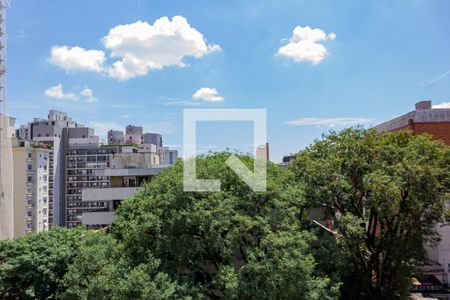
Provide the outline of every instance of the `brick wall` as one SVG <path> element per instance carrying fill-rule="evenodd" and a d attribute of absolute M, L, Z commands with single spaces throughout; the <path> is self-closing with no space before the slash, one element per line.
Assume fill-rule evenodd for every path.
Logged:
<path fill-rule="evenodd" d="M 434 139 L 442 140 L 442 141 L 448 145 L 450 145 L 450 122 L 431 122 L 429 123 L 415 123 L 414 126 L 414 130 L 416 134 L 428 133 L 432 135 Z"/>
<path fill-rule="evenodd" d="M 413 130 L 416 134 L 420 134 L 427 133 L 432 135 L 434 139 L 443 141 L 445 144 L 450 145 L 450 122 L 420 122 L 418 123 L 410 122 L 410 124 L 396 129 L 393 131 L 405 130 L 410 129 L 408 130 Z"/>

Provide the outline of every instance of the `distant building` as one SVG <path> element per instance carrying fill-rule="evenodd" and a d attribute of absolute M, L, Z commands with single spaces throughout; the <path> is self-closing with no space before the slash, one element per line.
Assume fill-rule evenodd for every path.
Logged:
<path fill-rule="evenodd" d="M 142 144 L 137 146 L 139 147 L 138 152 L 143 153 L 158 153 L 157 148 L 157 146 L 153 144 Z"/>
<path fill-rule="evenodd" d="M 269 161 L 269 143 L 264 144 L 266 145 L 261 145 L 257 147 L 256 152 L 256 158 L 263 159 L 267 161 Z"/>
<path fill-rule="evenodd" d="M 63 174 L 62 170 L 64 161 L 65 151 L 63 148 L 63 143 L 64 139 L 63 134 L 65 128 L 75 128 L 84 127 L 84 126 L 75 122 L 64 112 L 54 110 L 50 110 L 47 119 L 35 118 L 28 126 L 28 138 L 36 143 L 48 145 L 51 150 L 49 157 L 49 225 L 62 225 L 63 219 L 64 208 L 61 204 L 63 199 L 64 186 L 63 181 Z M 84 132 L 84 135 L 88 136 L 89 132 Z M 84 136 L 82 132 L 80 137 Z"/>
<path fill-rule="evenodd" d="M 14 237 L 21 236 L 28 233 L 45 231 L 49 229 L 49 159 L 51 150 L 39 147 L 31 142 L 21 141 L 13 149 L 14 183 Z"/>
<path fill-rule="evenodd" d="M 145 133 L 144 136 L 144 144 L 152 144 L 156 146 L 157 148 L 158 149 L 164 146 L 163 145 L 162 135 L 157 133 Z"/>
<path fill-rule="evenodd" d="M 441 108 L 432 108 L 432 101 L 422 101 L 415 104 L 415 110 L 414 110 L 403 115 L 383 123 L 374 128 L 380 131 L 412 130 L 416 134 L 428 133 L 432 135 L 434 139 L 440 140 L 450 146 L 450 108 L 443 109 Z"/>
<path fill-rule="evenodd" d="M 128 144 L 140 144 L 144 143 L 143 139 L 143 127 L 139 126 L 128 125 L 126 128 L 125 139 L 125 143 Z"/>
<path fill-rule="evenodd" d="M 162 165 L 172 165 L 176 163 L 178 159 L 178 151 L 176 150 L 172 150 L 167 147 L 162 147 L 159 151 L 160 161 Z"/>
<path fill-rule="evenodd" d="M 123 199 L 133 196 L 144 182 L 150 181 L 153 177 L 161 172 L 167 166 L 160 166 L 159 157 L 156 153 L 138 153 L 138 147 L 122 145 L 124 146 L 112 146 L 86 147 L 76 146 L 69 149 L 67 157 L 67 227 L 83 225 L 89 228 L 101 228 L 111 224 L 114 212 Z"/>
<path fill-rule="evenodd" d="M 19 139 L 24 140 L 29 139 L 29 129 L 28 125 L 22 125 L 17 129 L 16 130 L 16 137 Z"/>
<path fill-rule="evenodd" d="M 109 188 L 109 178 L 106 176 L 95 176 L 94 170 L 106 169 L 110 166 L 111 154 L 118 152 L 118 147 L 102 147 L 98 145 L 93 145 L 69 144 L 65 158 L 65 197 L 63 203 L 65 208 L 64 215 L 64 225 L 68 227 L 73 227 L 82 225 L 83 213 L 94 212 L 109 211 L 108 203 L 103 201 L 88 202 L 83 199 L 82 194 L 84 189 L 91 188 Z"/>
<path fill-rule="evenodd" d="M 294 155 L 290 154 L 292 155 L 287 155 L 283 157 L 282 161 L 283 162 L 279 165 L 287 167 L 289 165 L 295 161 L 296 157 L 296 155 Z"/>
<path fill-rule="evenodd" d="M 108 131 L 108 144 L 115 144 L 119 145 L 120 144 L 124 144 L 124 132 L 122 131 L 117 131 L 112 130 Z"/>

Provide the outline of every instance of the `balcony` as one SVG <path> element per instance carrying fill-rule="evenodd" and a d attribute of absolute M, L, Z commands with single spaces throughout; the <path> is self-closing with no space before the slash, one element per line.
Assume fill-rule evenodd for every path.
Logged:
<path fill-rule="evenodd" d="M 138 191 L 139 187 L 118 187 L 114 188 L 88 188 L 82 190 L 82 197 L 83 201 L 103 201 L 122 200 L 132 196 Z"/>
<path fill-rule="evenodd" d="M 113 217 L 113 212 L 84 212 L 82 215 L 82 224 L 85 225 L 107 225 L 112 223 Z"/>

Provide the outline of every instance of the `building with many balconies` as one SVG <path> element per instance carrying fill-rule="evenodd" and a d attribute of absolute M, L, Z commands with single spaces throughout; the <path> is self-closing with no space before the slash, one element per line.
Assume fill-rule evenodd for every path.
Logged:
<path fill-rule="evenodd" d="M 19 141 L 13 149 L 14 183 L 14 237 L 21 236 L 28 233 L 45 231 L 49 229 L 49 159 L 51 150 L 39 146 L 29 141 Z"/>

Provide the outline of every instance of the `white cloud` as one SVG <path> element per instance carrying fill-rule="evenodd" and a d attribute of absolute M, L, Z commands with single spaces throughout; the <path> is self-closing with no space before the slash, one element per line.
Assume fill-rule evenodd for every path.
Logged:
<path fill-rule="evenodd" d="M 164 104 L 164 105 L 169 106 L 179 105 L 184 106 L 199 106 L 203 104 L 200 102 L 195 101 L 179 100 L 175 100 L 173 101 L 169 101 L 165 103 Z"/>
<path fill-rule="evenodd" d="M 88 88 L 84 88 L 80 93 L 81 96 L 85 97 L 85 101 L 88 103 L 93 103 L 98 102 L 98 99 L 93 96 L 93 92 L 92 89 Z"/>
<path fill-rule="evenodd" d="M 98 50 L 86 50 L 80 47 L 55 46 L 51 48 L 50 55 L 50 63 L 63 69 L 68 72 L 73 71 L 87 71 L 102 72 L 104 68 L 103 65 L 106 59 L 104 51 Z"/>
<path fill-rule="evenodd" d="M 58 85 L 48 88 L 44 93 L 44 95 L 48 97 L 63 100 L 76 100 L 79 98 L 73 93 L 64 93 L 62 84 L 56 84 Z"/>
<path fill-rule="evenodd" d="M 200 99 L 209 102 L 220 102 L 224 100 L 224 99 L 215 88 L 203 87 L 198 90 L 193 94 L 192 98 L 195 99 Z"/>
<path fill-rule="evenodd" d="M 317 127 L 324 126 L 332 127 L 339 126 L 345 126 L 360 125 L 368 123 L 374 120 L 369 118 L 358 117 L 356 118 L 302 118 L 289 121 L 285 122 L 285 124 L 297 126 L 319 126 Z"/>
<path fill-rule="evenodd" d="M 212 44 L 207 44 L 206 40 L 202 34 L 188 23 L 187 19 L 181 16 L 174 16 L 171 21 L 167 16 L 156 20 L 152 25 L 143 21 L 139 21 L 131 24 L 119 25 L 111 29 L 108 34 L 102 40 L 105 47 L 111 51 L 111 56 L 121 58 L 108 69 L 109 75 L 120 80 L 126 80 L 138 76 L 144 76 L 152 69 L 156 70 L 171 66 L 184 67 L 188 64 L 183 60 L 188 56 L 200 58 L 209 53 L 221 50 L 220 46 Z"/>
<path fill-rule="evenodd" d="M 327 56 L 328 52 L 323 44 L 319 43 L 328 40 L 333 40 L 337 37 L 335 33 L 326 34 L 322 29 L 317 28 L 313 29 L 308 26 L 304 27 L 298 26 L 293 30 L 293 33 L 286 45 L 280 47 L 276 55 L 291 58 L 296 62 L 309 61 L 314 64 L 318 64 Z"/>
<path fill-rule="evenodd" d="M 185 106 L 198 106 L 203 104 L 203 103 L 198 101 L 186 100 L 179 98 L 174 98 L 163 96 L 158 99 L 162 101 L 163 101 L 163 105 L 170 106 L 180 105 Z"/>
<path fill-rule="evenodd" d="M 416 84 L 422 86 L 427 86 L 446 77 L 449 75 L 450 75 L 450 70 L 447 71 L 435 77 L 424 80 Z"/>
<path fill-rule="evenodd" d="M 439 109 L 450 109 L 450 102 L 442 102 L 442 103 L 435 105 L 432 106 L 432 108 Z"/>

